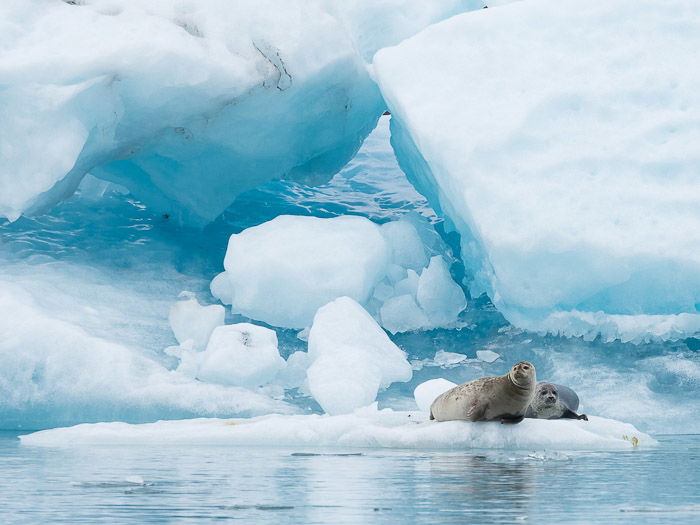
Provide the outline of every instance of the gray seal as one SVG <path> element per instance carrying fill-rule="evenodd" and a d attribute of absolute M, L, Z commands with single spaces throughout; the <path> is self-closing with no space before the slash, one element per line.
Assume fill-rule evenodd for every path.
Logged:
<path fill-rule="evenodd" d="M 503 423 L 513 424 L 518 423 L 522 420 L 535 392 L 536 378 L 536 369 L 530 362 L 519 362 L 512 367 L 508 374 L 502 376 L 486 377 L 473 380 L 453 388 L 444 393 L 435 399 L 430 408 L 430 418 L 438 421 L 461 420 L 468 420 L 473 422 L 499 420 Z"/>
<path fill-rule="evenodd" d="M 536 387 L 535 395 L 530 404 L 526 412 L 525 417 L 529 418 L 550 419 L 568 418 L 589 421 L 585 414 L 578 415 L 576 412 L 579 406 L 579 400 L 578 396 L 572 389 L 568 387 L 547 382 L 539 382 Z"/>

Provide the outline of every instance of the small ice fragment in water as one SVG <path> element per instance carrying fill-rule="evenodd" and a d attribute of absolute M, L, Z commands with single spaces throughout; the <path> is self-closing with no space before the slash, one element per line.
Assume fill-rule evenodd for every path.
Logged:
<path fill-rule="evenodd" d="M 502 356 L 498 353 L 488 350 L 480 350 L 476 352 L 477 358 L 482 361 L 487 363 L 491 363 L 495 361 Z"/>

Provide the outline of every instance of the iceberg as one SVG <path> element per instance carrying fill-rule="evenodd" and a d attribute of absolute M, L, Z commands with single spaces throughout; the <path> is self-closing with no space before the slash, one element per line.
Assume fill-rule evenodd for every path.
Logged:
<path fill-rule="evenodd" d="M 66 447 L 86 445 L 201 445 L 297 447 L 391 448 L 429 450 L 441 449 L 456 450 L 486 449 L 588 451 L 629 450 L 636 448 L 657 446 L 656 440 L 629 424 L 609 419 L 592 416 L 589 421 L 527 419 L 516 425 L 504 425 L 494 422 L 473 423 L 462 421 L 441 422 L 427 421 L 426 413 L 395 411 L 389 409 L 379 410 L 373 405 L 346 415 L 327 416 L 313 415 L 271 415 L 245 419 L 197 419 L 181 421 L 160 421 L 155 423 L 135 425 L 116 422 L 78 425 L 73 427 L 52 429 L 21 436 L 23 446 Z"/>
<path fill-rule="evenodd" d="M 210 337 L 215 328 L 224 324 L 225 309 L 220 305 L 201 306 L 192 292 L 183 292 L 179 295 L 181 299 L 170 308 L 169 319 L 170 325 L 177 340 L 182 345 L 188 342 L 196 349 L 202 350 L 206 347 Z"/>
<path fill-rule="evenodd" d="M 402 168 L 439 214 L 443 215 L 461 236 L 462 258 L 471 275 L 472 296 L 486 292 L 500 312 L 514 325 L 533 331 L 634 342 L 684 338 L 700 332 L 700 189 L 698 143 L 700 136 L 700 78 L 692 66 L 700 40 L 700 5 L 689 0 L 627 2 L 536 0 L 462 14 L 432 26 L 395 47 L 380 50 L 374 57 L 374 76 L 391 111 L 392 143 Z"/>
<path fill-rule="evenodd" d="M 378 47 L 395 44 L 433 22 L 484 4 L 471 0 L 453 0 L 439 3 L 386 0 L 366 7 L 338 1 L 239 0 L 233 5 L 226 0 L 204 0 L 194 3 L 159 0 L 93 0 L 87 1 L 7 0 L 0 7 L 2 30 L 0 37 L 0 112 L 3 116 L 3 131 L 0 138 L 0 216 L 11 219 L 41 213 L 73 193 L 86 173 L 121 184 L 152 210 L 185 224 L 204 225 L 219 215 L 242 192 L 278 178 L 317 182 L 331 177 L 352 157 L 383 111 L 385 105 L 365 66 Z"/>

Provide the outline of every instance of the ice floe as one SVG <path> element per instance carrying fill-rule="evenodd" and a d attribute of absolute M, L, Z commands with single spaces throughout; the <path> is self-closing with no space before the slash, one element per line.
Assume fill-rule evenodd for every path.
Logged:
<path fill-rule="evenodd" d="M 73 427 L 48 430 L 21 436 L 22 445 L 35 446 L 130 445 L 218 445 L 233 446 L 381 448 L 436 449 L 466 450 L 471 449 L 565 450 L 628 450 L 656 445 L 656 440 L 629 424 L 593 416 L 589 421 L 528 419 L 516 425 L 503 425 L 497 422 L 470 423 L 465 421 L 438 422 L 428 421 L 426 412 L 401 412 L 388 409 L 378 410 L 372 405 L 346 415 L 271 415 L 245 419 L 202 419 L 167 421 L 136 425 L 115 422 L 77 425 Z"/>

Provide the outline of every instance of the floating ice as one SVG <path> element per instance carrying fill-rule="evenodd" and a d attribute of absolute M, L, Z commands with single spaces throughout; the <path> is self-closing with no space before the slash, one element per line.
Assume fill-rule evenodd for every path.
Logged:
<path fill-rule="evenodd" d="M 639 447 L 654 447 L 657 442 L 631 425 L 613 420 L 592 416 L 589 421 L 527 419 L 516 425 L 505 425 L 495 422 L 472 423 L 464 421 L 437 422 L 428 420 L 425 412 L 397 412 L 387 409 L 379 411 L 372 406 L 347 415 L 329 416 L 309 415 L 287 416 L 274 415 L 245 419 L 198 419 L 182 421 L 161 421 L 149 424 L 101 423 L 49 430 L 21 436 L 22 445 L 36 446 L 127 445 L 213 445 L 291 447 L 340 447 L 434 449 L 448 449 L 465 450 L 477 448 L 486 449 L 545 450 L 629 450 Z"/>
<path fill-rule="evenodd" d="M 204 352 L 191 352 L 182 356 L 182 365 L 177 369 L 202 381 L 216 384 L 254 388 L 268 383 L 275 378 L 276 374 L 285 367 L 285 360 L 279 355 L 277 336 L 274 330 L 248 323 L 240 323 L 215 327 Z"/>
<path fill-rule="evenodd" d="M 369 299 L 375 285 L 384 277 L 389 260 L 388 248 L 377 226 L 367 219 L 355 216 L 344 216 L 327 219 L 298 216 L 280 216 L 273 220 L 232 235 L 229 242 L 224 263 L 227 279 L 231 285 L 234 311 L 275 326 L 297 328 L 309 327 L 317 309 L 340 296 L 348 296 L 363 304 Z"/>
<path fill-rule="evenodd" d="M 416 387 L 414 391 L 414 398 L 419 408 L 422 412 L 429 412 L 433 401 L 439 396 L 445 392 L 457 386 L 457 384 L 442 378 L 437 378 L 423 382 Z"/>
<path fill-rule="evenodd" d="M 308 1 L 238 0 L 233 7 L 228 0 L 203 0 L 192 4 L 162 0 L 92 0 L 88 2 L 9 0 L 0 5 L 0 20 L 4 21 L 0 42 L 1 109 L 4 130 L 0 138 L 0 215 L 14 220 L 21 214 L 40 212 L 73 192 L 87 171 L 100 178 L 120 182 L 150 208 L 188 223 L 206 223 L 216 217 L 241 192 L 280 177 L 316 181 L 334 174 L 350 159 L 385 107 L 364 63 L 379 46 L 391 45 L 442 18 L 482 5 L 478 1 L 418 2 L 388 0 L 367 6 L 336 1 Z"/>
<path fill-rule="evenodd" d="M 564 334 L 636 341 L 685 337 L 700 331 L 700 213 L 697 203 L 700 193 L 698 142 L 700 138 L 700 79 L 693 66 L 700 43 L 700 3 L 685 0 L 625 2 L 558 0 L 520 2 L 461 15 L 432 26 L 394 48 L 382 49 L 374 58 L 375 77 L 392 112 L 392 142 L 402 167 L 439 212 L 449 217 L 461 236 L 463 259 L 473 274 L 473 294 L 486 292 L 506 318 L 519 327 Z"/>
<path fill-rule="evenodd" d="M 319 309 L 314 318 L 308 341 L 309 357 L 313 361 L 307 372 L 309 388 L 314 398 L 328 414 L 348 413 L 354 409 L 368 405 L 374 401 L 380 388 L 385 388 L 395 381 L 405 382 L 411 379 L 412 371 L 404 352 L 399 349 L 363 308 L 349 297 L 341 297 Z"/>
<path fill-rule="evenodd" d="M 201 350 L 205 348 L 212 332 L 216 327 L 224 324 L 225 309 L 220 305 L 201 306 L 192 293 L 184 292 L 180 295 L 181 299 L 170 308 L 169 319 L 170 325 L 176 338 L 181 345 L 190 340 L 192 345 L 196 349 Z"/>
<path fill-rule="evenodd" d="M 495 361 L 501 357 L 499 354 L 490 350 L 477 350 L 476 353 L 477 359 L 487 363 L 491 363 Z"/>
<path fill-rule="evenodd" d="M 216 276 L 211 284 L 212 293 L 226 304 L 232 304 L 233 311 L 275 326 L 297 328 L 308 326 L 319 307 L 341 296 L 349 296 L 367 308 L 371 300 L 379 305 L 378 317 L 388 330 L 395 332 L 454 325 L 467 303 L 462 289 L 453 281 L 443 257 L 437 254 L 428 261 L 425 246 L 414 225 L 407 220 L 389 222 L 380 227 L 367 219 L 355 216 L 328 218 L 283 215 L 230 237 L 224 264 L 226 271 Z"/>

